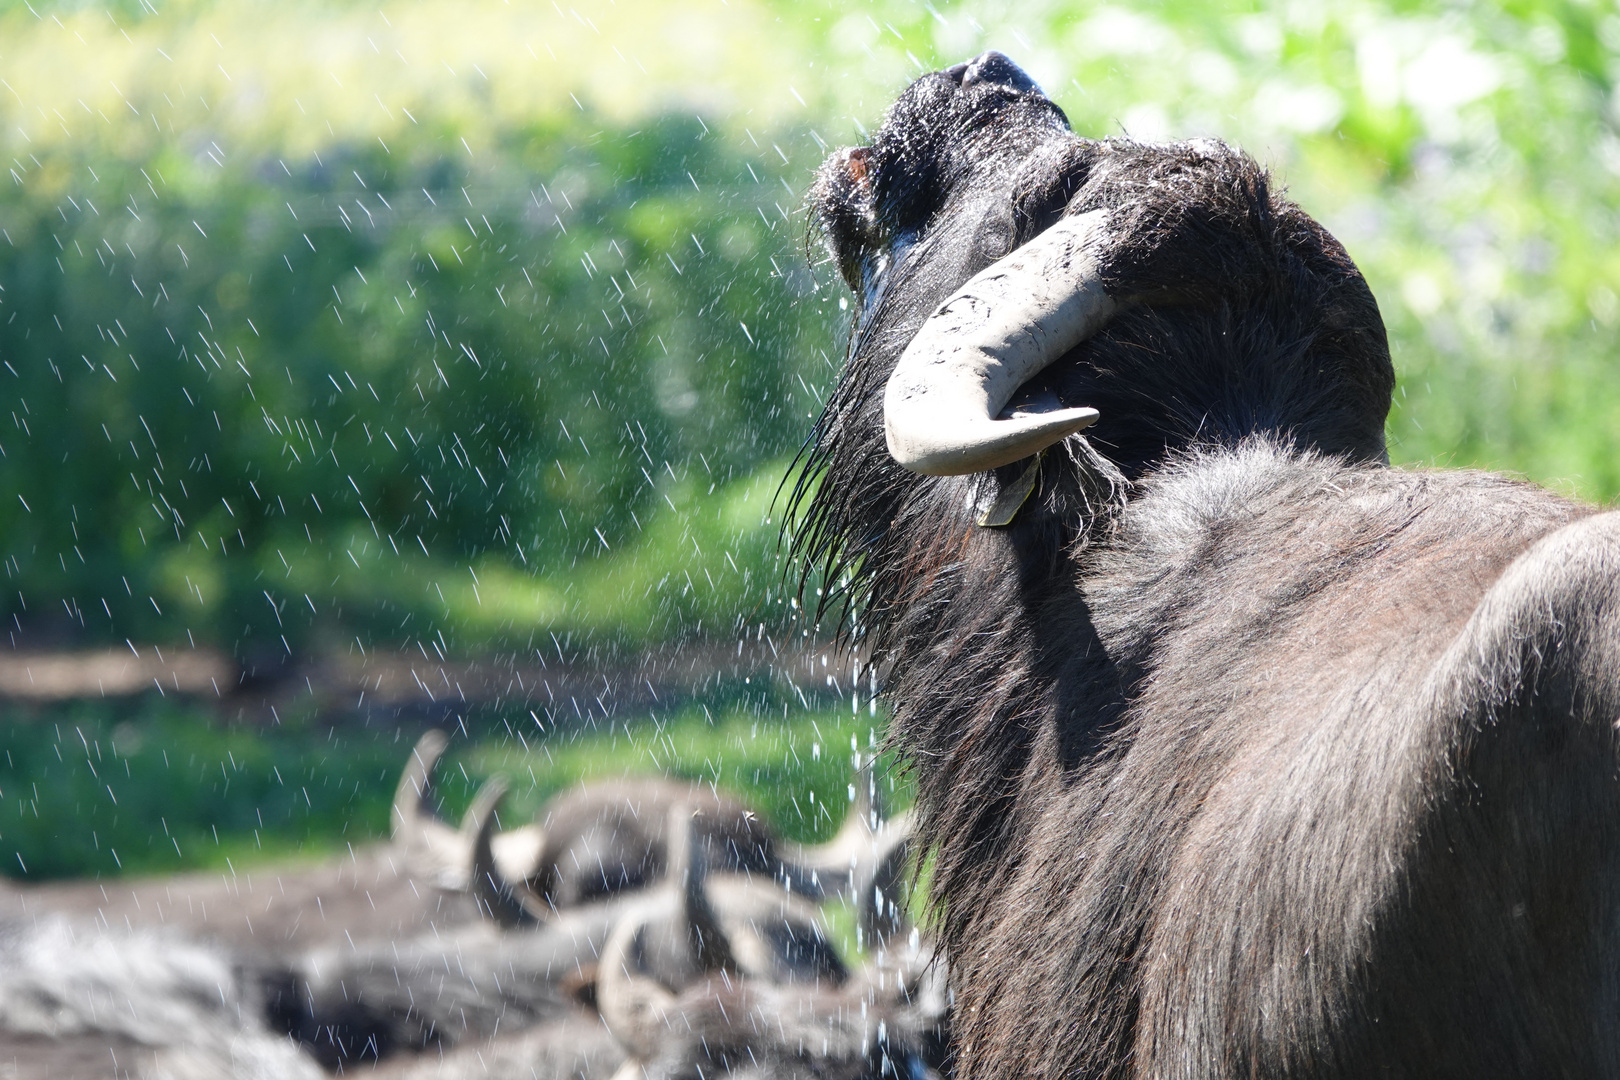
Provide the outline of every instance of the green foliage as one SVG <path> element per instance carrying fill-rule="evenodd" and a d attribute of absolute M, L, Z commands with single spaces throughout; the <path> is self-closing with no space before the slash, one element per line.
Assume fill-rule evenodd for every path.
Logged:
<path fill-rule="evenodd" d="M 1506 468 L 1601 501 L 1620 495 L 1620 383 L 1615 377 L 1620 308 L 1620 126 L 1620 11 L 1600 0 L 1485 0 L 1456 3 L 1385 0 L 1314 4 L 1244 0 L 1197 4 L 1167 0 L 1132 5 L 1038 0 L 1013 7 L 973 2 L 939 9 L 896 3 L 839 18 L 824 39 L 846 66 L 865 50 L 866 62 L 901 71 L 907 52 L 931 68 L 994 45 L 1016 56 L 1066 110 L 1076 130 L 1092 136 L 1126 134 L 1147 140 L 1215 136 L 1244 146 L 1341 239 L 1367 275 L 1383 308 L 1401 384 L 1388 430 L 1395 461 Z"/>
<path fill-rule="evenodd" d="M 20 316 L 0 330 L 0 347 L 15 373 L 0 392 L 16 417 L 0 479 L 9 571 L 27 586 L 11 607 L 65 604 L 88 636 L 172 637 L 177 629 L 239 650 L 255 640 L 302 642 L 322 624 L 388 638 L 430 637 L 445 621 L 444 564 L 486 564 L 559 580 L 593 557 L 626 545 L 703 475 L 707 493 L 790 449 L 806 421 L 805 357 L 824 370 L 816 344 L 832 336 L 820 306 L 795 303 L 809 276 L 777 274 L 798 238 L 755 173 L 771 173 L 692 121 L 665 120 L 637 133 L 545 124 L 515 135 L 490 172 L 398 145 L 389 151 L 331 151 L 294 169 L 278 158 L 220 167 L 209 153 L 188 162 L 160 149 L 146 162 L 79 161 L 62 189 L 29 199 L 50 181 L 43 166 L 24 174 L 0 251 L 0 280 Z"/>
<path fill-rule="evenodd" d="M 1077 0 L 929 5 L 883 0 L 858 8 L 743 0 L 720 7 L 627 0 L 570 11 L 416 0 L 390 8 L 201 0 L 172 6 L 9 5 L 0 9 L 9 69 L 0 107 L 10 186 L 0 186 L 0 421 L 0 559 L 11 583 L 0 605 L 18 624 L 68 624 L 79 639 L 189 639 L 229 648 L 251 662 L 286 651 L 441 639 L 458 647 L 511 647 L 546 629 L 634 643 L 787 622 L 770 497 L 833 374 L 840 322 L 836 291 L 805 268 L 798 200 L 829 144 L 860 139 L 911 75 L 996 46 L 1017 56 L 1088 135 L 1219 136 L 1248 147 L 1347 244 L 1381 297 L 1401 382 L 1389 431 L 1396 460 L 1507 468 L 1604 500 L 1620 492 L 1620 381 L 1612 377 L 1620 307 L 1620 142 L 1613 88 L 1620 69 L 1620 16 L 1606 5 L 1569 0 L 1150 3 L 1123 7 Z"/>

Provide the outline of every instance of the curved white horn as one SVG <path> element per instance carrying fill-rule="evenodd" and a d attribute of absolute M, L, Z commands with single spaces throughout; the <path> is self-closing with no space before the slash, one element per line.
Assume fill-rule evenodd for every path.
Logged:
<path fill-rule="evenodd" d="M 502 879 L 509 883 L 526 883 L 536 872 L 545 843 L 544 831 L 536 822 L 495 833 L 488 828 L 494 824 L 489 817 L 498 811 L 498 803 L 487 803 L 476 795 L 463 817 L 460 832 L 468 851 L 472 852 L 480 830 L 488 833 L 487 841 L 495 868 Z M 479 794 L 491 789 L 487 783 Z M 505 795 L 504 781 L 500 794 Z"/>
<path fill-rule="evenodd" d="M 419 739 L 397 785 L 393 801 L 391 819 L 391 835 L 397 840 L 408 841 L 428 820 L 442 825 L 424 807 L 430 788 L 433 769 L 448 744 L 446 736 L 436 729 L 429 729 Z"/>
<path fill-rule="evenodd" d="M 643 912 L 633 914 L 620 921 L 607 940 L 599 962 L 596 988 L 598 1009 L 606 1027 L 632 1057 L 625 1067 L 654 1058 L 673 1027 L 672 1020 L 678 1008 L 677 995 L 643 972 L 642 960 L 647 915 Z M 640 1077 L 640 1068 L 630 1075 Z"/>
<path fill-rule="evenodd" d="M 666 879 L 679 897 L 678 907 L 696 970 L 703 971 L 735 967 L 730 946 L 708 897 L 705 886 L 708 870 L 705 848 L 693 810 L 688 804 L 682 803 L 670 808 L 666 829 Z"/>
<path fill-rule="evenodd" d="M 391 836 L 403 850 L 406 864 L 412 873 L 428 879 L 437 887 L 452 891 L 465 888 L 468 850 L 466 841 L 458 830 L 440 819 L 432 808 L 432 776 L 447 744 L 446 735 L 431 728 L 418 741 L 397 785 L 391 812 Z"/>
<path fill-rule="evenodd" d="M 1040 235 L 973 277 L 934 312 L 904 351 L 888 381 L 884 398 L 885 430 L 889 452 L 904 469 L 929 475 L 957 475 L 985 471 L 1029 456 L 1096 422 L 1096 409 L 1069 408 L 997 418 L 1022 384 L 1103 326 L 1117 308 L 1104 290 L 1095 254 L 1107 223 L 1107 211 L 1098 210 L 1060 220 Z"/>
<path fill-rule="evenodd" d="M 909 811 L 891 820 L 885 816 L 874 770 L 876 759 L 874 755 L 861 755 L 850 787 L 851 795 L 849 808 L 836 834 L 825 843 L 805 845 L 782 845 L 790 862 L 783 875 L 790 888 L 795 888 L 795 878 L 813 880 L 821 893 L 860 898 L 861 883 L 873 875 L 873 866 L 890 857 L 897 842 L 903 847 L 910 834 L 912 817 Z"/>
<path fill-rule="evenodd" d="M 857 912 L 857 921 L 864 934 L 869 947 L 880 947 L 896 937 L 908 926 L 908 914 L 906 910 L 907 862 L 910 855 L 914 811 L 908 810 L 884 825 L 883 829 L 871 839 L 869 850 L 852 875 L 852 886 Z"/>

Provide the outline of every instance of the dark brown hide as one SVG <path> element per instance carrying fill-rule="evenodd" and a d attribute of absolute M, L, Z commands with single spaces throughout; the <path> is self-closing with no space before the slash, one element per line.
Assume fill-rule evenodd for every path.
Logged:
<path fill-rule="evenodd" d="M 1620 520 L 1498 476 L 1388 469 L 1381 435 L 1393 381 L 1382 325 L 1367 286 L 1341 247 L 1238 152 L 1214 142 L 1157 146 L 1076 138 L 1057 109 L 1006 59 L 993 54 L 914 83 L 867 147 L 835 153 L 821 171 L 811 204 L 835 259 L 860 300 L 847 363 L 813 436 L 798 552 L 847 580 L 854 622 L 886 670 L 894 739 L 914 763 L 921 841 L 936 853 L 933 882 L 955 995 L 959 1077 L 1472 1077 L 1620 1075 L 1620 794 L 1614 757 L 1620 698 Z M 973 478 L 905 474 L 885 455 L 880 400 L 889 369 L 927 314 L 974 273 L 1063 214 L 1109 208 L 1114 233 L 1098 256 L 1124 313 L 1036 380 L 1065 403 L 1099 408 L 1096 428 L 1044 454 L 1038 489 L 1008 529 L 977 528 L 974 509 L 1023 470 L 1023 463 Z"/>

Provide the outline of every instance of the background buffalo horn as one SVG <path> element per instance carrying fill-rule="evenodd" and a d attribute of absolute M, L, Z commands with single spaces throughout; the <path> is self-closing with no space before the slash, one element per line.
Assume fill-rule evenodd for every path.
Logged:
<path fill-rule="evenodd" d="M 604 945 L 598 970 L 597 1002 L 604 1024 L 629 1052 L 632 1060 L 614 1078 L 643 1076 L 636 1063 L 654 1059 L 667 1038 L 679 1036 L 686 1025 L 678 1023 L 679 1000 L 675 991 L 714 971 L 736 972 L 735 960 L 704 889 L 707 867 L 691 806 L 683 803 L 672 807 L 667 818 L 667 863 L 662 885 L 619 922 Z"/>
<path fill-rule="evenodd" d="M 882 948 L 909 927 L 906 891 L 907 868 L 912 827 L 912 810 L 884 824 L 885 828 L 872 837 L 869 850 L 852 873 L 851 891 L 856 902 L 857 922 L 866 948 Z"/>
<path fill-rule="evenodd" d="M 520 885 L 514 886 L 499 863 L 492 848 L 492 837 L 497 811 L 507 792 L 505 781 L 497 777 L 489 780 L 480 788 L 464 819 L 463 832 L 472 835 L 469 882 L 470 890 L 480 912 L 506 928 L 533 927 L 545 922 L 546 910 Z"/>
<path fill-rule="evenodd" d="M 447 744 L 446 735 L 431 728 L 418 741 L 396 788 L 391 815 L 391 835 L 404 848 L 406 862 L 413 872 L 428 878 L 439 888 L 458 890 L 466 885 L 467 844 L 459 831 L 438 818 L 432 807 L 432 778 L 435 767 Z"/>
<path fill-rule="evenodd" d="M 1106 210 L 1064 218 L 1020 248 L 974 276 L 931 315 L 902 354 L 887 383 L 884 403 L 886 440 L 890 454 L 904 469 L 929 475 L 959 475 L 989 470 L 1027 457 L 1094 423 L 1099 413 L 1091 408 L 1064 408 L 997 419 L 1022 384 L 1103 326 L 1117 307 L 1104 291 L 1095 254 L 1107 224 Z"/>
<path fill-rule="evenodd" d="M 545 843 L 545 831 L 537 824 L 532 822 L 517 828 L 497 832 L 489 831 L 488 841 L 495 868 L 502 879 L 509 883 L 525 883 L 536 873 Z M 499 810 L 498 803 L 490 807 L 486 818 L 480 819 L 474 812 L 480 806 L 477 796 L 464 815 L 460 830 L 467 853 L 471 856 L 478 832 Z M 504 781 L 499 793 L 504 796 L 505 792 Z"/>
<path fill-rule="evenodd" d="M 682 803 L 672 808 L 668 820 L 666 877 L 679 896 L 679 907 L 696 967 L 701 971 L 735 968 L 730 946 L 707 896 L 705 884 L 708 868 L 693 809 Z"/>
<path fill-rule="evenodd" d="M 871 878 L 877 864 L 891 857 L 897 844 L 903 845 L 911 830 L 911 815 L 908 811 L 891 820 L 886 819 L 874 770 L 875 756 L 863 755 L 857 762 L 849 808 L 836 834 L 826 843 L 805 845 L 782 845 L 790 866 L 782 874 L 788 887 L 808 895 L 837 894 L 850 899 L 859 899 L 861 882 Z"/>

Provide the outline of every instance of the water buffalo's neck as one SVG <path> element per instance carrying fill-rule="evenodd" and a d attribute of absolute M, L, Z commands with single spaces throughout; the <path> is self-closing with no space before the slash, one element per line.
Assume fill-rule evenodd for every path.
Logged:
<path fill-rule="evenodd" d="M 1104 333 L 1077 350 L 1078 362 L 1066 364 L 1048 377 L 1064 402 L 1095 407 L 1102 415 L 1086 436 L 1134 481 L 1194 449 L 1238 445 L 1255 437 L 1357 462 L 1387 462 L 1383 426 L 1390 403 L 1383 369 L 1377 365 L 1347 362 L 1335 339 L 1301 318 L 1263 317 L 1253 307 L 1220 307 L 1195 319 L 1178 312 L 1143 309 L 1128 312 Z M 1144 341 L 1157 345 L 1150 360 L 1142 361 Z"/>
<path fill-rule="evenodd" d="M 1083 782 L 1116 756 L 1126 703 L 1152 666 L 1154 646 L 1188 600 L 1216 586 L 1220 576 L 1204 581 L 1205 559 L 1249 509 L 1303 485 L 1315 489 L 1334 468 L 1318 459 L 1258 440 L 1162 466 L 1141 479 L 1130 502 L 1108 506 L 1082 499 L 1070 473 L 1063 470 L 1007 529 L 981 528 L 971 520 L 968 498 L 938 498 L 933 519 L 897 522 L 885 551 L 902 561 L 879 575 L 881 601 L 868 614 L 887 665 L 893 736 L 916 770 L 923 841 L 937 853 L 933 885 L 945 915 L 948 944 L 959 944 L 977 919 L 993 916 L 1003 882 L 1016 871 L 1035 834 L 1042 804 L 1059 788 Z M 1089 533 L 1076 526 L 1095 512 L 1103 518 Z"/>
<path fill-rule="evenodd" d="M 1107 484 L 1077 484 L 1069 459 L 1048 460 L 1041 488 L 1007 529 L 982 527 L 975 522 L 972 478 L 939 482 L 929 518 L 901 516 L 887 537 L 867 620 L 885 662 L 892 737 L 916 769 L 923 840 L 936 852 L 933 883 L 936 898 L 943 900 L 949 937 L 994 890 L 996 882 L 1019 858 L 1029 830 L 1018 811 L 1021 790 L 1053 759 L 1079 766 L 1091 758 L 1124 700 L 1115 666 L 1099 639 L 1081 588 L 1080 563 L 1088 538 L 1080 525 L 1115 512 L 1103 496 Z"/>

